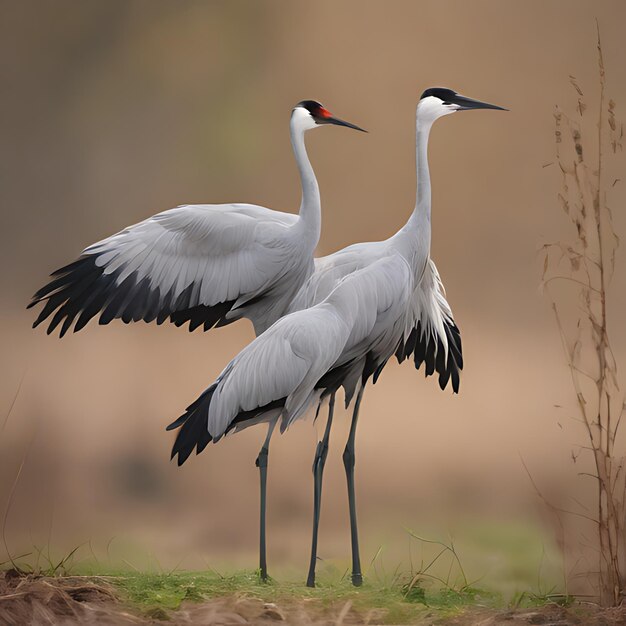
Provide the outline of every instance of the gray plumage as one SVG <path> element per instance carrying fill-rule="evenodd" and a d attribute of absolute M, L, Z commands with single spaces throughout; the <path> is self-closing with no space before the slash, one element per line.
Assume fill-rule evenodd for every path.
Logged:
<path fill-rule="evenodd" d="M 327 394 L 334 393 L 340 385 L 345 389 L 347 405 L 358 389 L 371 377 L 377 378 L 388 360 L 395 355 L 400 362 L 412 355 L 418 369 L 424 362 L 426 376 L 437 372 L 442 390 L 451 379 L 453 392 L 458 392 L 460 371 L 463 365 L 460 333 L 455 323 L 436 267 L 430 256 L 431 226 L 431 187 L 428 163 L 428 139 L 433 124 L 439 117 L 470 108 L 500 108 L 464 97 L 450 90 L 435 89 L 424 92 L 416 110 L 416 167 L 418 180 L 415 207 L 408 221 L 395 235 L 384 241 L 354 244 L 336 253 L 316 260 L 314 272 L 308 277 L 290 304 L 286 315 L 247 347 L 231 362 L 213 385 L 169 429 L 182 427 L 171 452 L 181 464 L 193 450 L 195 433 L 207 428 L 209 439 L 216 440 L 228 432 L 257 423 L 282 418 L 282 430 Z"/>
<path fill-rule="evenodd" d="M 170 428 L 182 427 L 174 447 L 173 456 L 178 454 L 180 465 L 194 448 L 188 438 L 199 432 L 199 423 L 212 440 L 217 440 L 227 432 L 280 417 L 282 430 L 306 413 L 319 399 L 324 390 L 319 384 L 325 373 L 360 359 L 364 350 L 376 359 L 393 352 L 405 326 L 411 290 L 405 288 L 412 280 L 409 266 L 401 255 L 391 254 L 362 270 L 358 270 L 345 277 L 322 302 L 304 310 L 294 312 L 283 317 L 241 351 L 227 366 L 212 386 Z"/>
<path fill-rule="evenodd" d="M 188 322 L 190 331 L 202 325 L 205 330 L 245 317 L 251 320 L 258 335 L 282 315 L 296 292 L 313 270 L 313 253 L 319 239 L 321 216 L 319 188 L 305 149 L 304 132 L 323 124 L 332 123 L 352 127 L 349 123 L 333 118 L 318 102 L 304 101 L 292 110 L 290 125 L 292 143 L 302 185 L 302 199 L 298 216 L 248 204 L 186 205 L 160 213 L 86 248 L 78 260 L 54 273 L 50 282 L 35 294 L 29 308 L 39 303 L 45 304 L 33 326 L 38 325 L 51 316 L 48 334 L 61 324 L 61 337 L 75 324 L 74 331 L 80 330 L 97 314 L 102 325 L 114 319 L 163 323 L 167 319 L 180 326 Z"/>

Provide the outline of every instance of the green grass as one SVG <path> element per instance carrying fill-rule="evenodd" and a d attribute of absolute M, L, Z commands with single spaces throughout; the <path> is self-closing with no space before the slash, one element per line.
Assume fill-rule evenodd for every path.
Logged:
<path fill-rule="evenodd" d="M 365 584 L 359 588 L 352 587 L 346 564 L 334 564 L 330 561 L 319 562 L 317 588 L 309 589 L 304 584 L 303 573 L 276 570 L 276 580 L 263 584 L 255 572 L 233 572 L 225 565 L 226 574 L 210 568 L 206 571 L 164 570 L 155 557 L 147 558 L 132 544 L 106 548 L 107 559 L 99 560 L 90 543 L 65 554 L 51 555 L 49 549 L 35 548 L 16 559 L 18 569 L 35 575 L 54 576 L 76 575 L 101 577 L 116 587 L 123 603 L 152 618 L 165 619 L 185 601 L 200 602 L 214 598 L 230 600 L 249 599 L 275 604 L 288 613 L 303 609 L 315 615 L 337 615 L 348 601 L 363 616 L 375 609 L 377 622 L 391 624 L 420 624 L 482 608 L 499 609 L 539 607 L 549 603 L 569 604 L 571 597 L 559 593 L 559 554 L 535 528 L 523 525 L 483 524 L 466 523 L 463 535 L 454 541 L 450 537 L 433 540 L 434 530 L 427 537 L 408 531 L 410 549 L 403 554 L 389 554 L 381 545 L 364 566 Z M 391 561 L 397 566 L 392 571 L 384 565 Z"/>
<path fill-rule="evenodd" d="M 57 570 L 52 574 L 45 569 L 33 573 L 37 575 L 51 576 L 80 575 L 102 580 L 117 589 L 120 600 L 132 610 L 156 620 L 166 620 L 185 602 L 201 602 L 213 599 L 232 600 L 249 599 L 275 604 L 288 613 L 301 610 L 312 616 L 337 615 L 349 601 L 353 610 L 364 616 L 375 610 L 377 623 L 390 624 L 421 624 L 458 615 L 466 611 L 480 608 L 497 609 L 515 607 L 541 606 L 560 598 L 528 592 L 521 593 L 510 599 L 499 593 L 468 584 L 445 584 L 428 577 L 428 572 L 410 574 L 397 570 L 390 576 L 371 571 L 361 588 L 352 587 L 348 573 L 331 566 L 321 566 L 316 589 L 307 588 L 301 580 L 280 579 L 262 583 L 257 572 L 241 572 L 222 574 L 214 570 L 198 571 L 145 572 L 122 569 L 103 568 L 101 564 L 83 565 L 70 572 Z M 566 603 L 570 598 L 561 598 Z"/>
<path fill-rule="evenodd" d="M 107 580 L 117 587 L 128 604 L 136 607 L 146 614 L 157 615 L 162 611 L 175 610 L 185 601 L 199 602 L 204 600 L 231 596 L 253 598 L 277 604 L 286 608 L 302 602 L 321 609 L 339 606 L 350 600 L 355 610 L 362 612 L 377 609 L 384 611 L 384 622 L 389 623 L 414 623 L 433 611 L 442 616 L 454 614 L 468 607 L 482 606 L 496 608 L 504 605 L 502 598 L 496 594 L 473 588 L 461 590 L 428 588 L 419 584 L 409 587 L 400 577 L 393 585 L 377 580 L 368 581 L 360 588 L 353 587 L 348 578 L 325 574 L 320 577 L 320 581 L 315 589 L 309 589 L 301 583 L 272 581 L 262 584 L 255 572 L 242 572 L 230 575 L 221 575 L 215 572 L 189 572 L 179 571 L 167 574 L 128 572 L 113 573 Z"/>

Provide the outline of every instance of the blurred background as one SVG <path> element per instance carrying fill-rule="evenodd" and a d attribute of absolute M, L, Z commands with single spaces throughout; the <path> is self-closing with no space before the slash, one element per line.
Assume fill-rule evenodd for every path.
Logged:
<path fill-rule="evenodd" d="M 406 528 L 427 536 L 460 538 L 478 575 L 496 579 L 514 575 L 503 561 L 505 552 L 527 559 L 535 577 L 550 560 L 557 578 L 561 567 L 554 527 L 524 470 L 523 459 L 545 496 L 560 504 L 587 497 L 570 457 L 573 444 L 584 441 L 576 424 L 568 371 L 548 301 L 540 294 L 541 244 L 568 235 L 556 200 L 561 178 L 554 160 L 554 106 L 573 112 L 577 101 L 569 79 L 573 73 L 592 104 L 597 94 L 596 23 L 601 25 L 609 95 L 617 101 L 616 115 L 623 118 L 626 93 L 622 48 L 626 4 L 619 1 L 499 1 L 343 2 L 96 0 L 3 1 L 0 6 L 1 147 L 0 312 L 0 504 L 4 521 L 4 548 L 14 555 L 47 545 L 57 555 L 88 541 L 94 556 L 140 567 L 256 567 L 259 482 L 254 462 L 265 431 L 250 429 L 207 449 L 180 469 L 168 461 L 173 435 L 164 430 L 254 335 L 247 321 L 205 334 L 143 324 L 91 326 L 62 340 L 30 328 L 35 314 L 24 307 L 51 271 L 74 259 L 89 244 L 160 211 L 184 203 L 243 201 L 294 212 L 299 206 L 299 184 L 289 142 L 288 123 L 291 107 L 301 99 L 318 99 L 334 113 L 371 131 L 366 135 L 328 127 L 307 135 L 307 147 L 321 186 L 323 209 L 320 255 L 358 241 L 387 238 L 405 222 L 414 204 L 414 114 L 422 90 L 437 84 L 509 108 L 510 112 L 469 112 L 440 120 L 431 135 L 430 161 L 433 184 L 433 252 L 463 336 L 466 365 L 458 397 L 407 365 L 390 364 L 376 386 L 366 392 L 358 436 L 357 485 L 364 562 L 368 564 L 382 546 L 386 566 L 408 565 Z M 273 440 L 270 458 L 268 529 L 270 567 L 304 576 L 309 548 L 313 453 L 325 421 L 308 419 Z M 324 489 L 319 556 L 341 571 L 349 564 L 349 530 L 341 454 L 350 417 L 342 412 L 335 421 Z M 619 251 L 610 306 L 610 328 L 618 362 L 626 357 L 625 255 Z M 626 233 L 624 186 L 609 190 L 618 234 Z"/>

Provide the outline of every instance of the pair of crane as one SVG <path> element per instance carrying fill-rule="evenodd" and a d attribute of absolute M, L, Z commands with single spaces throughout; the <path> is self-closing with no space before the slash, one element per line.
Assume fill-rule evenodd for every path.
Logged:
<path fill-rule="evenodd" d="M 456 393 L 463 364 L 461 338 L 430 251 L 431 227 L 431 191 L 427 152 L 431 125 L 439 118 L 462 110 L 503 109 L 441 87 L 424 90 L 416 110 L 416 153 L 417 188 L 415 208 L 405 225 L 388 240 L 355 244 L 325 257 L 313 258 L 321 228 L 321 202 L 318 184 L 306 151 L 304 133 L 325 124 L 364 130 L 336 117 L 316 101 L 304 100 L 292 110 L 290 122 L 291 140 L 302 186 L 302 197 L 298 215 L 249 204 L 188 205 L 165 211 L 86 248 L 77 260 L 51 274 L 52 280 L 35 294 L 29 306 L 44 304 L 33 326 L 48 320 L 48 335 L 60 326 L 61 337 L 73 326 L 76 333 L 98 314 L 100 325 L 116 319 L 162 323 L 167 320 L 179 326 L 189 323 L 190 331 L 202 326 L 205 331 L 245 317 L 252 321 L 257 337 L 229 363 L 216 380 L 167 430 L 178 430 L 172 452 L 179 465 L 225 435 L 263 422 L 269 428 L 256 461 L 260 475 L 260 576 L 267 580 L 266 533 L 265 523 L 267 472 L 270 440 L 277 424 L 281 432 L 311 409 L 328 400 L 328 416 L 323 436 L 318 443 L 313 464 L 314 483 L 313 534 L 307 586 L 314 586 L 322 484 L 337 391 L 343 387 L 346 407 L 353 403 L 352 421 L 343 459 L 347 479 L 351 534 L 353 585 L 362 585 L 354 488 L 355 440 L 359 411 L 367 381 L 376 381 L 388 360 L 394 356 L 401 362 L 411 356 L 417 369 L 424 363 L 426 377 L 436 372 L 441 390 L 450 383 Z"/>

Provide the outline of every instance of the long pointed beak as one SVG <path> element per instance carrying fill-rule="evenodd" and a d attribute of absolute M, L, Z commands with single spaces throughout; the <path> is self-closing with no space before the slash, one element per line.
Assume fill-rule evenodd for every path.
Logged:
<path fill-rule="evenodd" d="M 369 132 L 364 129 L 358 126 L 348 122 L 340 119 L 333 116 L 328 116 L 330 117 L 325 117 L 323 121 L 326 123 L 342 126 L 354 129 L 363 132 Z"/>
<path fill-rule="evenodd" d="M 473 99 L 468 97 L 462 96 L 457 94 L 453 100 L 453 104 L 456 104 L 460 107 L 459 110 L 484 109 L 488 109 L 501 110 L 508 111 L 508 109 L 492 104 Z"/>

